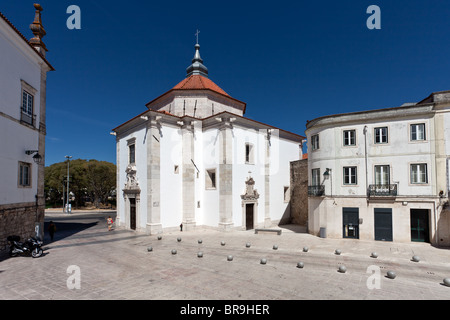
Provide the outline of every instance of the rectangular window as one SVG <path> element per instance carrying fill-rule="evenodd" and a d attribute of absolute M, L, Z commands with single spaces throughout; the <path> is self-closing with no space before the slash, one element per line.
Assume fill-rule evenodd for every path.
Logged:
<path fill-rule="evenodd" d="M 425 129 L 425 124 L 423 123 L 419 124 L 412 124 L 410 127 L 410 140 L 413 141 L 422 141 L 426 140 Z"/>
<path fill-rule="evenodd" d="M 390 183 L 390 166 L 388 165 L 378 165 L 376 166 L 375 167 L 375 185 L 379 186 L 382 185 L 389 185 Z"/>
<path fill-rule="evenodd" d="M 208 189 L 216 189 L 216 169 L 208 169 L 210 170 L 206 170 L 205 181 L 205 188 Z"/>
<path fill-rule="evenodd" d="M 290 187 L 288 186 L 284 186 L 284 202 L 289 202 L 290 200 Z"/>
<path fill-rule="evenodd" d="M 320 169 L 312 169 L 312 186 L 319 186 L 320 184 Z"/>
<path fill-rule="evenodd" d="M 32 186 L 31 185 L 31 164 L 27 163 L 19 162 L 19 186 L 26 187 Z"/>
<path fill-rule="evenodd" d="M 354 130 L 345 130 L 343 133 L 343 145 L 346 146 L 355 146 L 356 144 L 356 131 Z"/>
<path fill-rule="evenodd" d="M 410 179 L 412 184 L 424 184 L 428 183 L 427 174 L 427 164 L 411 164 L 410 167 Z"/>
<path fill-rule="evenodd" d="M 129 164 L 134 164 L 135 162 L 135 144 L 131 144 L 127 147 L 129 147 Z"/>
<path fill-rule="evenodd" d="M 24 90 L 23 89 L 22 102 L 22 113 L 23 113 L 29 116 L 33 116 L 33 95 Z"/>
<path fill-rule="evenodd" d="M 313 135 L 311 138 L 311 142 L 312 150 L 316 150 L 319 149 L 319 135 Z"/>
<path fill-rule="evenodd" d="M 248 164 L 254 164 L 254 148 L 252 144 L 248 143 L 246 143 L 245 148 L 245 163 Z"/>
<path fill-rule="evenodd" d="M 388 143 L 388 129 L 389 128 L 385 127 L 374 128 L 375 143 L 377 144 Z"/>
<path fill-rule="evenodd" d="M 357 183 L 357 167 L 344 167 L 343 169 L 344 185 L 356 185 Z"/>

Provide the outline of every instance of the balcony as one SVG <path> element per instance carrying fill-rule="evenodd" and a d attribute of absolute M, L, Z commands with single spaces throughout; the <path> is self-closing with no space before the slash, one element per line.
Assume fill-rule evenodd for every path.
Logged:
<path fill-rule="evenodd" d="M 321 185 L 317 186 L 308 186 L 308 196 L 315 196 L 319 197 L 320 196 L 324 196 L 325 192 L 325 187 L 324 185 Z"/>
<path fill-rule="evenodd" d="M 397 195 L 397 184 L 387 184 L 385 185 L 369 185 L 368 196 L 371 197 L 396 197 Z"/>
<path fill-rule="evenodd" d="M 21 117 L 20 121 L 23 123 L 25 123 L 34 127 L 36 126 L 36 115 L 30 115 L 26 113 L 22 112 L 21 113 Z"/>

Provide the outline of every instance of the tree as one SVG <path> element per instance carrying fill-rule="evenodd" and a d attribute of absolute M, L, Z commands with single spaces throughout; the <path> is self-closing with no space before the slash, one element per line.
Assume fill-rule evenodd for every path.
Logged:
<path fill-rule="evenodd" d="M 95 207 L 96 205 L 97 209 L 100 203 L 108 204 L 108 198 L 116 187 L 116 167 L 114 164 L 104 161 L 90 160 L 86 165 L 87 188 L 89 193 L 94 201 Z"/>
<path fill-rule="evenodd" d="M 76 208 L 84 205 L 87 198 L 93 199 L 97 209 L 101 203 L 108 204 L 108 197 L 116 187 L 116 167 L 114 164 L 104 161 L 77 159 L 70 161 L 70 192 L 74 195 L 75 201 L 73 204 Z M 49 203 L 55 205 L 60 205 L 64 196 L 62 191 L 68 192 L 64 189 L 67 185 L 67 161 L 57 163 L 45 168 L 45 178 L 44 178 L 46 198 Z"/>

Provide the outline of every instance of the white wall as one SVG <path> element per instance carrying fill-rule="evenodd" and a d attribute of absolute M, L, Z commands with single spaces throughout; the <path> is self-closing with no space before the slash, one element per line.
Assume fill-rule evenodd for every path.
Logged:
<path fill-rule="evenodd" d="M 342 126 L 337 123 L 335 127 L 322 129 L 311 130 L 308 134 L 308 150 L 309 177 L 311 182 L 311 169 L 320 168 L 321 180 L 323 182 L 323 174 L 327 168 L 332 168 L 331 180 L 325 181 L 326 194 L 331 194 L 331 182 L 333 195 L 366 195 L 366 187 L 365 137 L 363 133 L 364 128 L 367 124 L 367 185 L 374 184 L 374 165 L 390 165 L 390 184 L 398 183 L 398 194 L 409 195 L 430 195 L 434 194 L 433 181 L 435 169 L 433 150 L 434 141 L 432 137 L 433 129 L 433 121 L 427 119 L 400 120 Z M 410 184 L 410 167 L 410 163 L 427 163 L 429 184 Z M 425 123 L 426 129 L 426 141 L 410 141 L 409 128 L 412 123 Z M 357 185 L 344 185 L 343 176 L 343 168 L 349 166 L 357 166 Z M 388 126 L 388 144 L 374 144 L 374 127 Z M 343 130 L 356 130 L 356 146 L 343 146 Z M 311 136 L 319 132 L 320 148 L 313 151 L 311 147 Z"/>
<path fill-rule="evenodd" d="M 182 142 L 180 128 L 164 125 L 161 128 L 162 135 L 160 141 L 160 155 L 161 159 L 160 164 L 160 203 L 161 221 L 163 228 L 170 227 L 178 227 L 182 220 Z M 178 165 L 178 173 L 175 173 L 175 165 Z"/>
<path fill-rule="evenodd" d="M 34 96 L 34 108 L 33 112 L 36 116 L 36 128 L 39 128 L 41 72 L 37 54 L 0 18 L 0 46 L 1 50 L 0 69 L 0 148 L 0 168 L 2 168 L 0 178 L 0 205 L 36 201 L 38 168 L 30 156 L 25 154 L 25 150 L 38 150 L 38 131 L 19 123 L 20 119 L 22 96 L 22 88 L 21 79 L 37 90 Z M 19 167 L 19 161 L 30 163 L 32 167 L 32 182 L 31 187 L 18 187 Z"/>

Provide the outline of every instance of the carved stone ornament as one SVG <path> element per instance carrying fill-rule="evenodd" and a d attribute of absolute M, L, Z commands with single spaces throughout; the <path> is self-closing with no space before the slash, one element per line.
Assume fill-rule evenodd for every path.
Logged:
<path fill-rule="evenodd" d="M 259 194 L 256 189 L 254 189 L 255 182 L 252 177 L 249 177 L 246 182 L 245 181 L 246 187 L 245 194 L 241 195 L 241 198 L 244 200 L 256 200 L 259 198 Z"/>
<path fill-rule="evenodd" d="M 129 190 L 133 190 L 140 189 L 139 186 L 139 184 L 136 175 L 136 166 L 132 165 L 128 165 L 125 171 L 127 174 L 127 181 L 125 184 L 125 185 L 124 189 Z"/>

